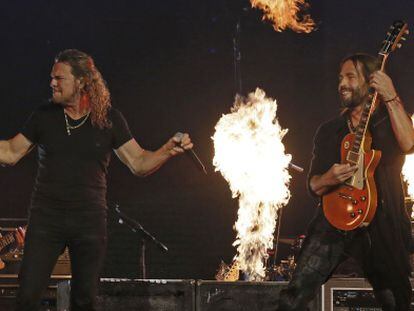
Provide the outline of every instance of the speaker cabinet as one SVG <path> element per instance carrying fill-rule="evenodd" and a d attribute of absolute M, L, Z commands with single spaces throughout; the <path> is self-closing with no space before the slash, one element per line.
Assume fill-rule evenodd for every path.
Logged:
<path fill-rule="evenodd" d="M 288 282 L 248 282 L 244 281 L 232 282 L 208 281 L 197 281 L 196 310 L 201 311 L 266 311 L 275 310 L 281 289 L 287 286 Z M 318 297 L 308 305 L 310 311 L 319 311 L 320 302 Z"/>
<path fill-rule="evenodd" d="M 15 274 L 0 274 L 0 311 L 15 311 L 15 306 L 16 298 L 19 286 L 18 285 L 18 276 Z M 66 280 L 70 279 L 70 276 L 61 276 L 57 277 L 53 276 L 50 281 L 48 288 L 44 292 L 41 302 L 41 306 L 39 311 L 58 311 L 57 306 L 57 297 L 56 293 L 57 289 L 57 283 Z"/>
<path fill-rule="evenodd" d="M 195 280 L 142 280 L 120 279 L 101 279 L 98 297 L 97 298 L 97 309 L 100 311 L 111 311 L 115 310 L 130 311 L 136 310 L 145 311 L 193 311 L 195 303 Z M 62 282 L 58 284 L 58 310 L 69 310 L 70 282 Z"/>

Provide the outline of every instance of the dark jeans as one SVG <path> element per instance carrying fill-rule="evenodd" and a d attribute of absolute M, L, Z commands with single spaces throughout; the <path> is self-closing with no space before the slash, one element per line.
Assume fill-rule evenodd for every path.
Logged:
<path fill-rule="evenodd" d="M 378 262 L 383 260 L 372 253 L 370 236 L 367 230 L 363 229 L 345 233 L 331 227 L 326 221 L 319 219 L 314 229 L 309 233 L 304 242 L 295 271 L 287 288 L 281 291 L 279 302 L 278 311 L 307 311 L 307 305 L 315 296 L 321 285 L 325 283 L 339 264 L 351 255 L 363 268 L 366 277 L 373 287 L 375 296 L 384 311 L 406 311 L 410 310 L 411 285 L 408 276 L 395 280 L 394 266 L 387 269 L 378 269 Z"/>
<path fill-rule="evenodd" d="M 71 260 L 72 275 L 71 288 L 71 311 L 90 311 L 95 310 L 95 301 L 100 269 L 102 265 L 106 248 L 106 210 L 86 210 L 57 209 L 37 207 L 32 208 L 25 240 L 24 255 L 19 276 L 20 288 L 17 299 L 17 311 L 34 311 L 39 309 L 42 294 L 46 288 L 52 271 L 59 255 L 68 247 Z"/>

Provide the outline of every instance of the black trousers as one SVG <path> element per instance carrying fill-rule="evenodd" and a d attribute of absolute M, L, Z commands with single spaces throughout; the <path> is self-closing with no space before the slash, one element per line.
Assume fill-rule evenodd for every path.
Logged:
<path fill-rule="evenodd" d="M 375 296 L 384 311 L 410 311 L 411 295 L 411 286 L 408 274 L 403 277 L 398 273 L 398 267 L 384 265 L 384 260 L 372 252 L 372 240 L 369 232 L 366 228 L 348 232 L 343 232 L 335 229 L 322 216 L 318 216 L 304 242 L 293 276 L 287 288 L 280 292 L 278 311 L 307 311 L 307 305 L 315 296 L 321 285 L 326 282 L 339 264 L 351 255 L 360 264 L 366 277 L 373 287 Z"/>
<path fill-rule="evenodd" d="M 59 255 L 68 247 L 71 261 L 72 274 L 71 289 L 71 311 L 95 310 L 95 301 L 100 269 L 102 265 L 106 248 L 106 210 L 85 210 L 57 209 L 41 207 L 32 208 L 25 240 L 24 255 L 19 276 L 19 283 L 20 287 L 17 299 L 17 311 L 34 311 L 39 309 L 42 295 L 48 284 L 50 276 Z"/>

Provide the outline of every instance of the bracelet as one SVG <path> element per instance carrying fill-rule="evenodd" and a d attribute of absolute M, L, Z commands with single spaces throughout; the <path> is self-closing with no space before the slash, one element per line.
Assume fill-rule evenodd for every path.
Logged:
<path fill-rule="evenodd" d="M 399 98 L 398 94 L 396 94 L 393 98 L 382 102 L 386 103 L 391 102 L 397 99 L 398 98 Z"/>

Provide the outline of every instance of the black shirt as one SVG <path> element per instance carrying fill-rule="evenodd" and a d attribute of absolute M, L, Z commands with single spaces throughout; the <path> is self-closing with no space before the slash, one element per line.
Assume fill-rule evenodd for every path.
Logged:
<path fill-rule="evenodd" d="M 112 150 L 117 149 L 132 138 L 129 128 L 122 114 L 117 110 L 112 108 L 107 114 L 113 126 L 108 129 L 101 129 L 92 126 L 90 118 L 79 128 L 71 130 L 71 136 L 67 132 L 63 108 L 56 104 L 48 104 L 40 107 L 31 115 L 21 132 L 28 140 L 37 145 L 38 153 L 38 171 L 32 196 L 32 207 L 45 205 L 52 208 L 74 208 L 93 209 L 106 207 L 106 176 Z M 74 125 L 82 120 L 73 120 L 68 116 L 69 124 Z"/>
<path fill-rule="evenodd" d="M 366 229 L 369 233 L 371 241 L 371 253 L 383 260 L 385 268 L 393 272 L 397 278 L 407 275 L 410 270 L 408 255 L 412 248 L 411 227 L 410 219 L 404 204 L 404 196 L 401 179 L 401 171 L 404 161 L 404 155 L 395 137 L 387 110 L 383 105 L 372 115 L 369 125 L 369 130 L 372 136 L 372 149 L 381 150 L 381 159 L 375 171 L 374 177 L 378 195 L 378 205 L 376 213 L 371 223 Z M 340 163 L 340 151 L 342 139 L 350 132 L 347 123 L 347 115 L 342 115 L 321 125 L 318 129 L 314 139 L 314 145 L 313 156 L 308 177 L 308 187 L 310 191 L 309 181 L 312 176 L 324 174 L 334 163 Z M 316 216 L 310 226 L 310 230 L 322 226 L 321 222 L 326 223 L 322 209 L 318 208 Z"/>
<path fill-rule="evenodd" d="M 331 166 L 336 163 L 340 163 L 340 157 L 341 143 L 345 135 L 349 134 L 349 129 L 347 123 L 347 115 L 342 115 L 321 125 L 318 129 L 314 139 L 314 148 L 309 177 L 316 175 L 320 175 L 328 171 Z M 390 173 L 399 179 L 404 160 L 404 155 L 399 146 L 395 138 L 387 111 L 382 108 L 377 111 L 373 114 L 369 124 L 369 130 L 372 136 L 372 149 L 381 150 L 381 159 L 376 171 L 381 170 L 390 170 Z M 401 182 L 398 187 L 401 188 Z"/>

